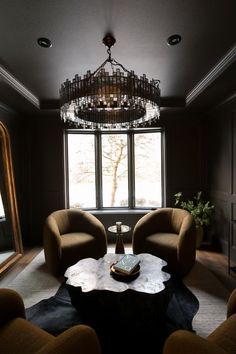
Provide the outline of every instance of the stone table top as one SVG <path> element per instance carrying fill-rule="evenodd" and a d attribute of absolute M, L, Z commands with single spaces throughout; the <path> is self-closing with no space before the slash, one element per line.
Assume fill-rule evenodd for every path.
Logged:
<path fill-rule="evenodd" d="M 108 231 L 112 232 L 110 233 L 121 234 L 126 233 L 130 231 L 132 229 L 129 226 L 125 225 L 122 224 L 121 227 L 120 231 L 117 230 L 117 226 L 115 225 L 111 225 L 113 226 L 108 227 Z"/>
<path fill-rule="evenodd" d="M 81 287 L 82 292 L 89 292 L 93 290 L 108 290 L 114 292 L 122 292 L 128 290 L 128 289 L 150 294 L 155 294 L 160 292 L 166 288 L 164 283 L 170 279 L 170 274 L 161 269 L 168 264 L 165 261 L 148 253 L 144 253 L 137 255 L 140 260 L 140 275 L 135 279 L 129 282 L 117 281 L 110 274 L 110 266 L 124 256 L 121 254 L 113 254 L 109 253 L 97 260 L 92 258 L 86 258 L 81 260 L 77 263 L 66 270 L 65 275 L 67 279 L 66 283 L 74 287 Z"/>

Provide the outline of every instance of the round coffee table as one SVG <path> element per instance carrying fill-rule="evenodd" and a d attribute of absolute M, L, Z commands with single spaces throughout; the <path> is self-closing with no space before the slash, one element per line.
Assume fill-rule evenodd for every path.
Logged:
<path fill-rule="evenodd" d="M 166 311 L 170 297 L 169 286 L 170 274 L 162 270 L 167 264 L 165 261 L 150 254 L 139 254 L 140 262 L 140 275 L 135 279 L 131 281 L 118 281 L 111 276 L 110 272 L 110 268 L 112 264 L 120 259 L 124 255 L 116 254 L 106 254 L 104 257 L 97 260 L 90 258 L 81 260 L 76 264 L 68 268 L 65 273 L 66 281 L 72 304 L 78 311 L 84 323 L 93 327 L 98 334 L 102 347 L 102 353 L 116 353 L 125 352 L 139 353 L 148 352 L 155 344 L 155 348 L 161 350 L 165 336 L 165 317 Z M 124 348 L 125 341 L 127 343 Z"/>

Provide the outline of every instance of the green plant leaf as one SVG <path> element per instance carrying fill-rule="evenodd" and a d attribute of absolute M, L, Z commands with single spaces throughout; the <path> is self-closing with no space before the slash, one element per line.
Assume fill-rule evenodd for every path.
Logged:
<path fill-rule="evenodd" d="M 177 192 L 179 193 L 174 194 L 175 200 L 175 205 L 179 205 L 182 208 L 190 212 L 194 218 L 196 224 L 205 225 L 209 225 L 214 209 L 214 205 L 210 204 L 210 201 L 205 201 L 202 196 L 202 191 L 199 191 L 193 198 L 193 200 L 189 200 L 185 201 L 184 202 L 182 192 Z"/>

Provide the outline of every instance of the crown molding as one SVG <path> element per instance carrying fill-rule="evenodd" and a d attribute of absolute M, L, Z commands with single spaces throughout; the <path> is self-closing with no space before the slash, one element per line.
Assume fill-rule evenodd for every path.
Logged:
<path fill-rule="evenodd" d="M 165 97 L 161 97 L 161 106 L 163 109 L 168 108 L 182 108 L 186 107 L 198 97 L 201 93 L 229 67 L 236 59 L 236 44 L 231 50 L 227 52 L 225 56 L 210 70 L 206 76 L 202 78 L 196 86 L 187 94 L 185 98 L 181 98 L 173 97 L 175 98 Z M 59 100 L 46 100 L 40 101 L 38 97 L 36 96 L 29 90 L 18 80 L 0 64 L 0 79 L 3 79 L 10 86 L 14 89 L 40 110 L 51 109 L 59 109 Z M 0 103 L 0 108 L 4 109 L 1 102 Z M 4 108 L 6 111 L 6 105 Z"/>
<path fill-rule="evenodd" d="M 21 83 L 11 74 L 2 66 L 0 64 L 0 78 L 7 82 L 7 84 L 8 84 L 17 91 L 24 97 L 29 101 L 35 106 L 39 109 L 40 109 L 40 100 L 31 92 Z"/>
<path fill-rule="evenodd" d="M 225 56 L 211 69 L 208 73 L 186 96 L 185 103 L 186 101 L 186 106 L 187 106 L 192 102 L 218 77 L 219 77 L 222 72 L 235 61 L 236 57 L 236 46 L 234 46 L 231 50 L 227 52 Z"/>

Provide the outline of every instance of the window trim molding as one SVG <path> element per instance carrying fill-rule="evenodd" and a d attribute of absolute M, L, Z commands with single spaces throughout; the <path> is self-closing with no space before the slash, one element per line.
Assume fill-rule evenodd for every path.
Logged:
<path fill-rule="evenodd" d="M 95 151 L 95 169 L 98 173 L 95 184 L 96 192 L 96 207 L 92 208 L 90 207 L 81 209 L 97 213 L 106 213 L 119 212 L 130 213 L 128 212 L 140 213 L 162 207 L 166 204 L 166 163 L 165 140 L 165 131 L 163 127 L 157 127 L 153 128 L 141 128 L 114 130 L 70 129 L 64 129 L 64 172 L 65 184 L 64 182 L 65 190 L 65 207 L 70 209 L 69 202 L 69 184 L 68 161 L 68 134 L 90 134 L 94 135 Z M 157 207 L 135 207 L 135 174 L 130 171 L 134 171 L 135 163 L 134 150 L 134 135 L 138 133 L 154 133 L 156 132 L 161 133 L 161 173 L 162 195 L 162 205 Z M 102 172 L 101 149 L 101 136 L 107 134 L 127 134 L 127 149 L 129 157 L 128 159 L 128 206 L 122 207 L 106 207 L 102 206 Z"/>

